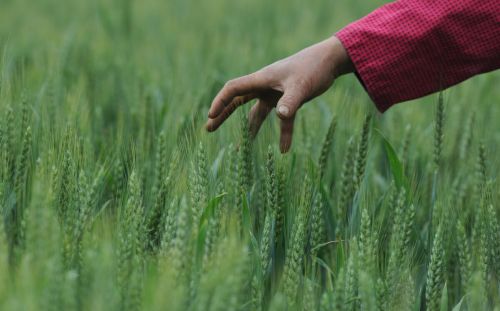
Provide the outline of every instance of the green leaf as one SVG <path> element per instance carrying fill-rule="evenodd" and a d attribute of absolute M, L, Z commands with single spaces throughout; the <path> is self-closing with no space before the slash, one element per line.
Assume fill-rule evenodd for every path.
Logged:
<path fill-rule="evenodd" d="M 221 149 L 218 154 L 211 167 L 212 175 L 217 177 L 224 157 L 225 155 L 225 149 Z"/>
<path fill-rule="evenodd" d="M 203 212 L 198 225 L 197 248 L 197 262 L 200 263 L 203 257 L 205 241 L 208 224 L 208 221 L 213 217 L 215 208 L 217 207 L 222 199 L 228 193 L 223 193 L 216 196 L 209 201 L 206 207 Z"/>
<path fill-rule="evenodd" d="M 442 292 L 440 307 L 440 310 L 443 311 L 448 311 L 448 295 L 447 288 L 447 284 L 446 281 Z"/>
<path fill-rule="evenodd" d="M 335 244 L 336 247 L 335 252 L 336 255 L 337 269 L 339 273 L 341 267 L 345 267 L 346 265 L 347 256 L 346 251 L 344 248 L 344 242 L 339 240 L 338 243 Z"/>
<path fill-rule="evenodd" d="M 408 182 L 404 174 L 404 168 L 395 151 L 393 147 L 386 137 L 382 133 L 379 129 L 375 129 L 382 139 L 391 170 L 393 176 L 396 184 L 398 188 L 404 187 L 409 196 L 409 189 Z"/>
<path fill-rule="evenodd" d="M 465 296 L 463 296 L 460 300 L 457 305 L 453 307 L 452 311 L 460 311 L 461 309 L 462 304 L 465 298 Z"/>
<path fill-rule="evenodd" d="M 331 193 L 328 188 L 327 185 L 325 185 L 323 181 L 320 181 L 319 190 L 319 191 L 321 194 L 321 198 L 325 201 L 326 201 L 327 206 L 333 206 L 331 199 Z"/>
<path fill-rule="evenodd" d="M 242 218 L 242 225 L 244 230 L 243 231 L 246 235 L 246 233 L 250 233 L 250 235 L 252 230 L 251 221 L 251 216 L 250 214 L 248 200 L 247 195 L 243 194 L 242 193 L 243 197 Z"/>
<path fill-rule="evenodd" d="M 322 243 L 319 244 L 311 248 L 311 250 L 315 250 L 332 244 L 341 243 L 341 241 L 333 240 L 335 241 L 330 241 Z"/>
<path fill-rule="evenodd" d="M 327 263 L 320 258 L 319 257 L 315 257 L 314 260 L 328 272 L 333 278 L 338 277 L 335 274 L 328 265 Z"/>
<path fill-rule="evenodd" d="M 207 206 L 204 210 L 201 217 L 200 216 L 199 227 L 200 229 L 206 221 L 211 218 L 214 213 L 215 208 L 219 205 L 223 197 L 227 195 L 227 193 L 223 193 L 214 197 L 208 202 Z"/>
<path fill-rule="evenodd" d="M 197 254 L 196 258 L 196 262 L 199 264 L 201 263 L 204 253 L 205 241 L 207 229 L 207 223 L 204 223 L 199 227 L 198 232 L 196 247 L 196 254 Z"/>

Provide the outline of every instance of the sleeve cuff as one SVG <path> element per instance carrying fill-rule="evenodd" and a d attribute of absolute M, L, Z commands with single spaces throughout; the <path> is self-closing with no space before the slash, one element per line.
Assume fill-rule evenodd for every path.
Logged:
<path fill-rule="evenodd" d="M 376 73 L 377 68 L 374 68 L 373 61 L 366 56 L 370 54 L 363 45 L 362 35 L 358 29 L 357 31 L 355 24 L 351 24 L 339 31 L 335 35 L 340 41 L 346 50 L 352 62 L 355 69 L 355 74 L 358 79 L 368 94 L 378 110 L 382 113 L 389 109 L 395 102 L 383 95 L 383 94 L 388 92 L 390 85 L 385 81 L 380 79 L 380 75 Z"/>

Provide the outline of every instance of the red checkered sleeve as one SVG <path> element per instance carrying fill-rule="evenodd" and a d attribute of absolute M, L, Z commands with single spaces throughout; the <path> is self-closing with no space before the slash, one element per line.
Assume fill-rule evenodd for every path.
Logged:
<path fill-rule="evenodd" d="M 475 75 L 500 68 L 500 0 L 400 0 L 383 6 L 361 19 L 340 30 L 336 35 L 346 49 L 356 69 L 356 74 L 379 110 L 383 112 L 396 103 L 424 96 L 457 84 Z"/>

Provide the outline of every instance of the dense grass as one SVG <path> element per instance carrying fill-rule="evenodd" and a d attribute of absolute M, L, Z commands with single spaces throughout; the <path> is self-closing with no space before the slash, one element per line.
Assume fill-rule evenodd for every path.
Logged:
<path fill-rule="evenodd" d="M 302 108 L 298 118 L 292 150 L 287 156 L 278 154 L 278 126 L 273 115 L 255 141 L 249 142 L 243 109 L 215 134 L 206 134 L 202 128 L 211 98 L 226 79 L 249 72 L 327 36 L 377 5 L 374 1 L 276 1 L 182 0 L 44 1 L 4 0 L 0 5 L 0 146 L 0 201 L 3 220 L 0 224 L 0 310 L 297 310 L 452 310 L 486 310 L 500 307 L 500 188 L 497 182 L 500 105 L 499 73 L 480 76 L 442 94 L 399 105 L 380 116 L 354 77 L 342 78 L 327 94 Z"/>

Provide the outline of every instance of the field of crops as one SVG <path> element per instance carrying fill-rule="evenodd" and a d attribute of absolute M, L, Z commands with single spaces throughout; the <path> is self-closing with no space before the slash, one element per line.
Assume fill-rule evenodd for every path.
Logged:
<path fill-rule="evenodd" d="M 1 0 L 0 9 L 0 310 L 419 310 L 500 310 L 500 187 L 498 183 L 500 134 L 500 73 L 482 75 L 445 92 L 394 107 L 383 115 L 379 114 L 354 76 L 341 78 L 330 91 L 299 111 L 292 150 L 286 155 L 279 154 L 277 117 L 271 115 L 256 140 L 250 141 L 245 119 L 250 105 L 244 107 L 216 133 L 207 134 L 203 128 L 210 102 L 225 80 L 256 70 L 334 33 L 345 24 L 368 13 L 384 1 L 352 0 L 328 1 L 266 0 L 122 0 L 56 1 Z"/>

